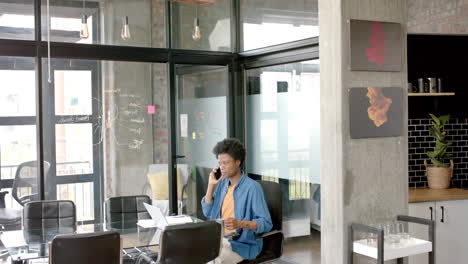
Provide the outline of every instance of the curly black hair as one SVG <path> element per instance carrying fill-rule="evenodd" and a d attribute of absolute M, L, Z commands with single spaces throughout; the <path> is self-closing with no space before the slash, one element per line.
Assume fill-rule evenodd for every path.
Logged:
<path fill-rule="evenodd" d="M 238 139 L 234 138 L 226 138 L 216 144 L 212 151 L 214 155 L 215 155 L 217 159 L 219 154 L 227 154 L 229 155 L 236 160 L 240 160 L 241 162 L 241 167 L 245 159 L 246 154 L 246 150 L 244 146 Z"/>

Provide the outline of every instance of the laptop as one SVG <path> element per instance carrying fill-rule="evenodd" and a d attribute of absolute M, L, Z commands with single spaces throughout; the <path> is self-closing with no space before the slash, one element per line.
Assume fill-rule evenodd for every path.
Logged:
<path fill-rule="evenodd" d="M 146 209 L 150 215 L 152 219 L 142 220 L 138 220 L 138 225 L 146 228 L 155 227 L 162 229 L 169 225 L 175 225 L 179 224 L 190 223 L 194 221 L 188 216 L 183 215 L 173 216 L 164 216 L 160 208 L 146 203 L 143 203 Z"/>

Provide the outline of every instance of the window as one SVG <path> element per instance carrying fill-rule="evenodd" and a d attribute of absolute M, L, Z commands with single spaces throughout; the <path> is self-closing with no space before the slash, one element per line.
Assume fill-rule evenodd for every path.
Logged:
<path fill-rule="evenodd" d="M 231 43 L 231 1 L 227 0 L 217 0 L 207 4 L 197 4 L 196 1 L 178 1 L 172 1 L 172 23 L 173 27 L 171 32 L 173 40 L 173 47 L 179 49 L 203 50 L 214 51 L 222 51 L 229 52 L 232 50 Z M 199 39 L 194 38 L 194 30 L 198 24 L 200 35 Z"/>
<path fill-rule="evenodd" d="M 148 176 L 150 168 L 159 165 L 160 169 L 166 173 L 166 181 L 168 176 L 166 104 L 165 96 L 166 92 L 166 64 L 90 60 L 52 59 L 51 63 L 53 83 L 47 83 L 47 72 L 43 72 L 44 88 L 44 127 L 45 159 L 51 163 L 51 171 L 46 179 L 46 199 L 66 199 L 73 200 L 77 207 L 77 219 L 85 222 L 100 221 L 103 200 L 112 196 L 151 194 Z M 47 65 L 46 58 L 43 65 Z"/>
<path fill-rule="evenodd" d="M 60 1 L 51 2 L 50 10 L 51 22 L 51 41 L 74 43 L 148 47 L 164 48 L 166 45 L 165 26 L 166 27 L 165 9 L 166 1 L 139 1 L 135 0 L 121 1 L 69 0 L 62 0 Z M 89 34 L 88 38 L 80 38 L 80 31 L 82 27 L 83 16 L 86 16 L 86 23 Z M 122 37 L 122 29 L 126 23 L 129 29 L 130 34 L 128 39 Z M 42 13 L 43 21 L 47 21 L 46 5 L 46 1 L 42 0 Z M 47 32 L 46 23 L 42 23 L 42 39 L 47 41 Z"/>
<path fill-rule="evenodd" d="M 0 1 L 0 38 L 5 39 L 13 39 L 30 40 L 34 40 L 34 30 L 35 28 L 33 11 L 34 13 L 34 0 L 24 0 L 22 1 Z"/>
<path fill-rule="evenodd" d="M 23 163 L 37 160 L 36 120 L 35 86 L 34 59 L 25 57 L 0 57 L 0 77 L 2 80 L 0 91 L 0 186 L 10 193 L 5 196 L 6 207 L 19 209 L 22 207 L 12 197 L 12 191 L 13 182 L 18 171 L 18 167 Z M 16 189 L 17 194 L 31 194 L 32 188 Z M 38 179 L 36 170 L 32 170 L 27 173 L 29 178 Z"/>
<path fill-rule="evenodd" d="M 248 1 L 241 1 L 241 13 L 242 51 L 246 51 L 289 42 L 319 36 L 318 17 L 318 1 L 314 0 L 313 1 L 291 0 L 287 1 L 279 0 L 250 0 Z"/>

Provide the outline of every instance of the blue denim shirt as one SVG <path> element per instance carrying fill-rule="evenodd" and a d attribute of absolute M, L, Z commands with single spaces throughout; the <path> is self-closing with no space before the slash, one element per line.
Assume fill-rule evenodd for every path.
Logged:
<path fill-rule="evenodd" d="M 255 221 L 257 225 L 257 230 L 237 229 L 236 231 L 240 234 L 238 238 L 230 241 L 233 251 L 236 252 L 245 259 L 255 259 L 262 250 L 263 243 L 263 239 L 256 239 L 256 235 L 262 233 L 270 231 L 272 227 L 272 222 L 262 188 L 259 183 L 251 179 L 243 172 L 241 178 L 235 187 L 233 195 L 234 197 L 234 206 L 235 220 Z M 201 202 L 204 215 L 208 218 L 213 220 L 220 218 L 222 205 L 230 183 L 229 179 L 222 179 L 217 186 L 213 196 L 213 201 L 209 204 L 205 204 L 205 197 L 203 197 Z"/>

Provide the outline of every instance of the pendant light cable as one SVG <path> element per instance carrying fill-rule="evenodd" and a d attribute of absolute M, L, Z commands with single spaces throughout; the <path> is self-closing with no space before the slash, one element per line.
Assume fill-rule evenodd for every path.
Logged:
<path fill-rule="evenodd" d="M 50 5 L 49 0 L 47 0 L 47 33 L 48 39 L 47 39 L 48 57 L 48 82 L 51 83 L 52 83 L 51 76 L 51 64 L 50 47 L 50 7 L 49 9 Z"/>

